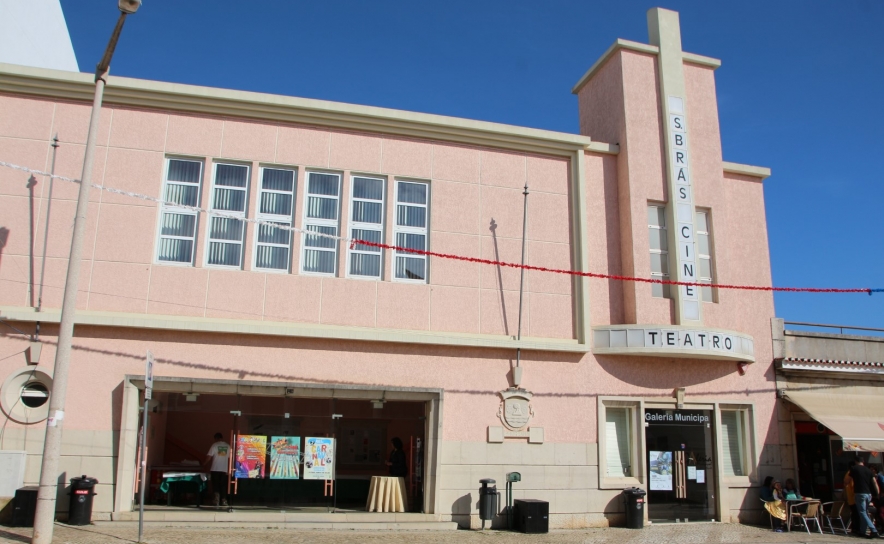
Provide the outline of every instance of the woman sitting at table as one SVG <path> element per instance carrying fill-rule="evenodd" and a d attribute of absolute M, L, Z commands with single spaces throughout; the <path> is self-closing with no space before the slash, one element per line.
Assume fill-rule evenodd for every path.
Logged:
<path fill-rule="evenodd" d="M 802 497 L 797 488 L 793 479 L 787 479 L 783 487 L 784 497 L 785 500 L 801 500 Z"/>
<path fill-rule="evenodd" d="M 770 485 L 770 494 L 764 493 L 761 497 L 769 496 L 771 500 L 765 500 L 765 509 L 769 512 L 773 519 L 775 532 L 783 532 L 782 522 L 787 519 L 787 513 L 786 504 L 784 501 L 784 495 L 781 483 L 770 478 L 772 482 Z"/>

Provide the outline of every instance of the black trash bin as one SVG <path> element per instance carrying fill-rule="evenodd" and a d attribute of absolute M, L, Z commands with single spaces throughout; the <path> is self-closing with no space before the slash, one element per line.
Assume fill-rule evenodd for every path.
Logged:
<path fill-rule="evenodd" d="M 639 488 L 633 487 L 622 490 L 625 500 L 626 522 L 626 528 L 641 529 L 644 525 L 644 509 L 646 492 Z"/>
<path fill-rule="evenodd" d="M 484 529 L 485 521 L 493 520 L 497 513 L 498 509 L 498 492 L 496 486 L 496 482 L 493 478 L 480 479 L 481 487 L 479 490 L 479 515 Z"/>
<path fill-rule="evenodd" d="M 70 525 L 89 525 L 91 521 L 95 485 L 99 482 L 97 479 L 84 476 L 71 478 L 69 514 L 67 523 Z"/>

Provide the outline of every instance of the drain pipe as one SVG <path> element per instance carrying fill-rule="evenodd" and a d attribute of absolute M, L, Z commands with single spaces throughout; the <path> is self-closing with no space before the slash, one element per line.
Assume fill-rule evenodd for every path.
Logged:
<path fill-rule="evenodd" d="M 50 219 L 52 196 L 56 160 L 57 150 L 59 146 L 58 134 L 56 134 L 51 144 L 53 148 L 47 201 L 46 218 L 46 224 L 44 230 L 44 235 L 41 264 L 40 281 L 36 311 L 40 312 L 42 308 L 42 298 L 44 282 L 46 257 L 48 240 L 48 234 Z M 40 326 L 40 322 L 38 319 L 36 326 L 35 341 L 39 340 Z"/>
<path fill-rule="evenodd" d="M 523 214 L 523 223 L 522 244 L 520 276 L 519 303 L 519 311 L 518 320 L 517 339 L 520 343 L 521 337 L 523 306 L 523 299 L 525 272 L 526 250 L 527 214 L 527 201 L 529 193 L 527 180 L 523 192 L 524 197 Z M 516 360 L 516 364 L 513 370 L 513 385 L 516 389 L 520 387 L 522 375 L 522 369 L 520 364 L 521 356 L 521 347 L 517 347 Z"/>

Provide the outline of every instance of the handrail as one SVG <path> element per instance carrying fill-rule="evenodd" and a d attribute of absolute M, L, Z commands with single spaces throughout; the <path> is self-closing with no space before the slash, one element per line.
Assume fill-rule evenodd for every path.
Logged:
<path fill-rule="evenodd" d="M 878 332 L 884 332 L 884 329 L 878 328 L 857 327 L 855 326 L 839 325 L 823 324 L 799 322 L 788 321 L 784 321 L 784 325 L 790 325 L 807 326 L 825 328 L 836 328 L 840 330 L 840 334 L 843 334 L 844 329 L 851 330 L 873 331 Z"/>

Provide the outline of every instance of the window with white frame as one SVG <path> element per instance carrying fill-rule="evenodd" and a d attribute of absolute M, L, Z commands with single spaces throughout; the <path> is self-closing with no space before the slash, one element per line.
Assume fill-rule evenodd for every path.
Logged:
<path fill-rule="evenodd" d="M 187 209 L 181 206 L 199 206 L 203 162 L 199 161 L 179 159 L 166 159 L 166 172 L 163 189 L 160 221 L 157 246 L 157 261 L 162 262 L 192 264 L 198 220 L 198 212 Z"/>
<path fill-rule="evenodd" d="M 427 251 L 428 213 L 428 183 L 406 181 L 396 181 L 396 219 L 394 231 L 395 237 L 395 245 L 400 248 Z M 395 253 L 395 279 L 425 283 L 427 279 L 427 256 L 398 250 Z"/>
<path fill-rule="evenodd" d="M 350 238 L 364 240 L 368 242 L 382 243 L 385 183 L 383 179 L 356 176 L 352 178 L 351 191 Z M 382 249 L 378 247 L 356 243 L 349 251 L 349 276 L 375 278 L 381 278 Z"/>
<path fill-rule="evenodd" d="M 631 454 L 632 448 L 631 439 L 632 435 L 631 426 L 632 417 L 631 408 L 627 407 L 606 407 L 605 414 L 605 431 L 606 445 L 605 449 L 606 469 L 606 477 L 632 477 L 632 467 Z"/>
<path fill-rule="evenodd" d="M 711 253 L 712 240 L 711 239 L 711 225 L 709 212 L 705 210 L 696 211 L 695 218 L 695 233 L 697 241 L 697 253 L 699 269 L 698 283 L 713 283 L 713 271 Z M 714 295 L 712 286 L 704 286 L 700 288 L 701 298 L 702 302 L 714 302 Z"/>
<path fill-rule="evenodd" d="M 746 476 L 745 464 L 746 426 L 745 422 L 746 416 L 746 410 L 728 410 L 722 409 L 720 414 L 721 418 L 721 439 L 723 472 L 723 476 Z"/>
<path fill-rule="evenodd" d="M 665 211 L 665 207 L 657 205 L 649 205 L 648 210 L 649 239 L 650 247 L 651 277 L 654 279 L 669 280 L 669 266 L 668 243 Z M 670 298 L 670 284 L 651 283 L 652 297 L 665 298 Z"/>
<path fill-rule="evenodd" d="M 257 224 L 253 265 L 255 269 L 285 271 L 289 270 L 291 243 L 291 230 L 286 230 L 292 226 L 294 194 L 296 170 L 264 167 L 261 171 L 258 201 L 257 219 L 264 222 Z"/>
<path fill-rule="evenodd" d="M 212 193 L 210 210 L 223 212 L 223 217 L 209 214 L 209 224 L 206 254 L 206 264 L 211 265 L 237 268 L 242 267 L 243 243 L 248 192 L 250 167 L 242 165 L 216 163 L 212 186 Z"/>
<path fill-rule="evenodd" d="M 339 219 L 340 199 L 340 175 L 327 173 L 308 172 L 304 219 L 303 221 L 305 233 L 304 237 L 301 264 L 302 272 L 334 275 L 336 271 L 337 256 Z"/>

